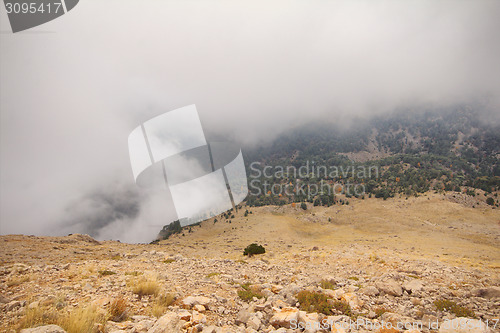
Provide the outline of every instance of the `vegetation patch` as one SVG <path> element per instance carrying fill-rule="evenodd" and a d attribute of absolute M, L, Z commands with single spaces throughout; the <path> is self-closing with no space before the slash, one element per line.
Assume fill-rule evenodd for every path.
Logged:
<path fill-rule="evenodd" d="M 53 324 L 61 327 L 68 333 L 92 332 L 96 324 L 100 324 L 104 325 L 107 319 L 106 316 L 99 312 L 95 306 L 89 306 L 87 307 L 78 307 L 69 312 L 63 311 L 65 310 L 59 311 L 52 307 L 41 307 L 27 308 L 24 315 L 19 324 L 19 329 Z"/>
<path fill-rule="evenodd" d="M 332 304 L 330 304 L 326 295 L 318 292 L 302 291 L 296 296 L 300 304 L 300 309 L 304 311 L 322 313 L 326 315 L 332 315 Z"/>
<path fill-rule="evenodd" d="M 209 278 L 220 275 L 222 273 L 217 272 L 213 272 L 206 275 L 208 276 L 205 277 Z"/>
<path fill-rule="evenodd" d="M 324 279 L 320 281 L 320 287 L 323 289 L 328 289 L 335 290 L 335 284 L 327 280 Z"/>
<path fill-rule="evenodd" d="M 156 296 L 152 306 L 151 309 L 151 314 L 156 317 L 158 318 L 162 316 L 167 310 L 169 306 L 173 304 L 175 300 L 175 296 L 174 295 L 170 293 L 165 293 L 167 294 L 160 294 Z"/>
<path fill-rule="evenodd" d="M 124 321 L 127 317 L 127 310 L 128 306 L 126 301 L 122 298 L 117 298 L 112 301 L 109 308 L 109 319 L 113 321 L 118 322 Z"/>
<path fill-rule="evenodd" d="M 266 252 L 264 247 L 255 243 L 253 243 L 251 244 L 245 248 L 243 254 L 245 255 L 252 256 L 256 254 L 262 254 Z"/>
<path fill-rule="evenodd" d="M 101 270 L 100 272 L 99 270 L 99 274 L 102 276 L 105 276 L 114 275 L 117 273 L 109 270 Z"/>
<path fill-rule="evenodd" d="M 343 301 L 337 301 L 337 300 L 332 302 L 332 308 L 341 313 L 352 318 L 353 316 L 352 310 L 350 306 L 347 302 Z"/>
<path fill-rule="evenodd" d="M 132 286 L 132 292 L 140 297 L 148 295 L 156 295 L 159 293 L 160 287 L 159 283 L 155 280 L 142 280 Z"/>
<path fill-rule="evenodd" d="M 241 299 L 245 301 L 252 301 L 254 297 L 258 298 L 259 299 L 265 297 L 259 292 L 255 291 L 250 288 L 250 284 L 248 283 L 241 285 L 242 290 L 238 290 L 238 295 L 240 298 Z"/>
<path fill-rule="evenodd" d="M 450 300 L 440 299 L 442 300 L 438 300 L 434 301 L 434 304 L 439 311 L 446 311 L 454 314 L 458 317 L 466 317 L 475 318 L 475 312 L 465 307 L 461 306 Z"/>
<path fill-rule="evenodd" d="M 377 317 L 379 317 L 383 315 L 385 313 L 389 311 L 386 308 L 382 307 L 378 307 L 374 309 L 374 311 Z"/>

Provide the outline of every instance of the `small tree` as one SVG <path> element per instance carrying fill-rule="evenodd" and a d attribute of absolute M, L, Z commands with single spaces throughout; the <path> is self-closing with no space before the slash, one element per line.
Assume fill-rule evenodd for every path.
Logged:
<path fill-rule="evenodd" d="M 486 203 L 489 205 L 493 206 L 495 203 L 493 198 L 492 197 L 488 197 L 486 200 Z"/>
<path fill-rule="evenodd" d="M 301 204 L 301 208 L 304 210 L 307 210 L 307 204 L 304 202 L 302 202 Z"/>

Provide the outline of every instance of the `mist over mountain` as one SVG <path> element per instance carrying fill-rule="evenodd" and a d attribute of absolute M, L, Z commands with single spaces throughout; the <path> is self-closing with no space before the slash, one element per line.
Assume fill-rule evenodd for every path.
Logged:
<path fill-rule="evenodd" d="M 208 140 L 228 139 L 252 147 L 270 144 L 280 148 L 289 133 L 310 123 L 319 122 L 343 128 L 355 128 L 377 116 L 383 118 L 402 107 L 410 115 L 419 110 L 437 110 L 456 105 L 469 105 L 490 121 L 498 118 L 500 102 L 500 41 L 493 32 L 499 30 L 500 3 L 496 1 L 417 1 L 406 3 L 391 1 L 338 1 L 330 3 L 293 1 L 232 3 L 224 1 L 217 5 L 175 1 L 161 2 L 106 1 L 89 0 L 62 18 L 45 24 L 42 30 L 17 34 L 0 33 L 0 155 L 0 233 L 51 234 L 69 233 L 73 229 L 90 232 L 100 239 L 119 238 L 134 241 L 148 241 L 158 231 L 145 226 L 162 224 L 162 197 L 138 192 L 132 176 L 127 146 L 127 136 L 139 124 L 160 114 L 187 105 L 196 104 Z M 405 134 L 413 146 L 395 147 L 401 133 L 392 128 L 388 133 L 378 133 L 373 144 L 382 154 L 419 149 L 434 151 L 440 147 L 440 142 L 425 142 Z M 330 141 L 327 150 L 358 154 L 363 151 L 370 137 L 361 129 L 362 140 L 352 134 L 351 146 L 338 142 L 347 142 L 348 134 Z M 9 30 L 6 14 L 2 10 L 1 31 Z M 113 25 L 105 13 L 112 13 Z M 130 207 L 123 210 L 123 201 Z"/>

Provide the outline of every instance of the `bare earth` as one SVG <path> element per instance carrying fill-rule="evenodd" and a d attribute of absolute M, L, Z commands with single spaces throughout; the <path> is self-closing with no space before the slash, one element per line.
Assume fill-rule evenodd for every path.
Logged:
<path fill-rule="evenodd" d="M 296 206 L 248 208 L 251 213 L 244 217 L 245 207 L 237 212 L 230 222 L 219 217 L 215 224 L 212 219 L 158 244 L 124 244 L 114 241 L 97 242 L 85 235 L 73 235 L 65 237 L 42 237 L 11 235 L 0 237 L 0 330 L 8 332 L 27 327 L 59 322 L 52 318 L 41 319 L 40 313 L 55 313 L 61 316 L 89 307 L 102 316 L 87 332 L 303 332 L 280 320 L 288 314 L 301 323 L 311 323 L 326 319 L 341 323 L 360 318 L 376 322 L 409 323 L 428 323 L 435 320 L 441 325 L 447 320 L 463 316 L 483 325 L 476 332 L 499 331 L 492 324 L 500 315 L 500 210 L 484 205 L 478 205 L 474 208 L 457 198 L 435 194 L 416 198 L 372 199 L 350 199 L 350 205 L 326 207 L 310 207 L 305 211 Z M 302 289 L 327 295 L 331 302 L 340 301 L 349 304 L 351 313 L 334 310 L 328 316 L 299 308 L 297 295 Z M 264 245 L 267 253 L 249 258 L 242 255 L 243 249 L 253 242 Z M 126 303 L 126 316 L 111 319 L 112 302 L 118 299 Z M 470 310 L 464 314 L 450 309 L 438 309 L 435 301 L 452 300 L 459 308 Z M 237 294 L 243 290 L 242 285 L 266 297 L 243 300 Z M 153 293 L 141 296 L 135 288 L 142 283 L 153 284 Z M 375 328 L 364 325 L 347 328 L 345 332 L 378 332 Z M 424 325 L 417 329 L 421 332 L 453 332 Z M 338 330 L 322 327 L 306 332 L 343 332 Z M 173 296 L 167 303 L 159 301 L 166 295 Z"/>

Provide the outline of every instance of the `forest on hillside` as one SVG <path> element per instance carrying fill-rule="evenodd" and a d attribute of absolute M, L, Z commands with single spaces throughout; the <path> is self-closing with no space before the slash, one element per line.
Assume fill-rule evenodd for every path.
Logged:
<path fill-rule="evenodd" d="M 482 113 L 469 106 L 457 106 L 442 110 L 397 111 L 391 114 L 353 121 L 349 127 L 326 122 L 305 124 L 282 135 L 272 142 L 244 150 L 250 191 L 247 202 L 250 206 L 279 205 L 308 201 L 318 205 L 347 204 L 350 197 L 374 197 L 386 199 L 395 195 L 416 196 L 427 191 L 444 192 L 454 191 L 473 196 L 480 191 L 485 197 L 488 204 L 498 206 L 498 192 L 500 188 L 500 126 L 485 119 Z M 357 170 L 354 172 L 317 172 L 310 165 L 321 166 L 330 170 Z M 348 184 L 358 184 L 363 191 L 346 191 Z M 378 172 L 369 174 L 357 171 L 377 168 Z M 296 176 L 301 167 L 309 173 Z M 284 170 L 269 174 L 270 167 L 274 170 Z M 311 187 L 315 189 L 312 194 Z"/>

